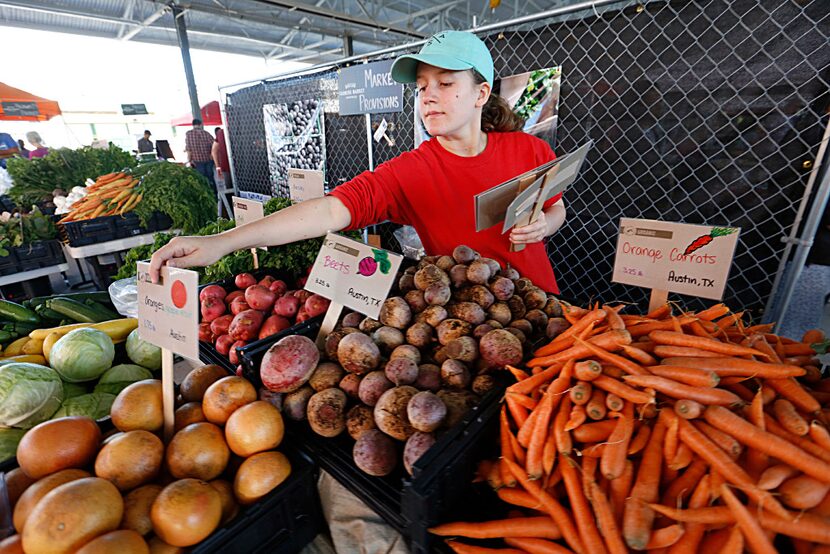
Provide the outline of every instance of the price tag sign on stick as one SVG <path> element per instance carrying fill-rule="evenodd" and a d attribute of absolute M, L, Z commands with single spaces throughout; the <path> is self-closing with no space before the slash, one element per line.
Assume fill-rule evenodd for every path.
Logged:
<path fill-rule="evenodd" d="M 139 336 L 144 340 L 162 348 L 162 377 L 164 428 L 165 439 L 169 439 L 173 435 L 174 412 L 173 379 L 173 353 L 192 359 L 199 360 L 198 338 L 199 299 L 198 294 L 198 274 L 194 271 L 174 268 L 162 267 L 160 283 L 154 284 L 150 281 L 149 262 L 137 262 L 138 309 Z"/>
<path fill-rule="evenodd" d="M 331 303 L 325 317 L 317 340 L 319 345 L 332 330 L 344 306 L 375 319 L 379 317 L 380 310 L 394 282 L 403 256 L 332 233 L 328 233 L 324 240 L 306 283 L 305 289 L 329 299 Z"/>
<path fill-rule="evenodd" d="M 325 196 L 323 172 L 318 170 L 309 170 L 290 168 L 288 172 L 288 181 L 291 201 L 297 203 Z"/>
<path fill-rule="evenodd" d="M 263 203 L 256 200 L 233 196 L 232 200 L 235 224 L 238 227 L 250 222 L 255 221 L 264 217 L 264 210 Z M 254 262 L 254 269 L 259 269 L 258 257 L 255 247 L 251 251 Z M 264 251 L 266 249 L 261 247 Z"/>
<path fill-rule="evenodd" d="M 668 292 L 672 292 L 716 300 L 722 299 L 740 232 L 740 228 L 708 226 L 639 219 L 621 218 L 612 281 L 652 289 L 650 310 L 666 303 Z"/>

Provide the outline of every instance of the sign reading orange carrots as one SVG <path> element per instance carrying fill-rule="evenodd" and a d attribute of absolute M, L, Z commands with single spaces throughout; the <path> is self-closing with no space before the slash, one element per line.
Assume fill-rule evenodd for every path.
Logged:
<path fill-rule="evenodd" d="M 615 282 L 718 300 L 722 298 L 737 243 L 740 229 L 733 227 L 717 227 L 640 219 L 621 218 L 612 280 Z"/>

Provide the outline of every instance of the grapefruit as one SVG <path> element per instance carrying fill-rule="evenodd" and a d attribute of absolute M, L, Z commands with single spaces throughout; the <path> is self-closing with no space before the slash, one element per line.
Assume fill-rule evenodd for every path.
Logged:
<path fill-rule="evenodd" d="M 92 418 L 81 416 L 73 416 L 46 421 L 34 427 L 25 434 L 18 445 L 17 458 L 20 467 L 30 478 L 37 479 L 64 469 L 85 467 L 94 459 L 101 441 L 101 432 L 96 422 Z"/>
<path fill-rule="evenodd" d="M 149 554 L 149 547 L 141 535 L 134 531 L 130 530 L 116 530 L 102 535 L 96 538 L 79 549 L 75 554 Z"/>
<path fill-rule="evenodd" d="M 154 502 L 151 509 L 151 518 L 155 532 L 162 540 L 170 545 L 184 547 L 196 544 L 208 536 L 218 527 L 222 513 L 221 499 L 217 490 L 204 481 L 193 479 L 182 479 L 167 486 L 159 495 Z"/>
<path fill-rule="evenodd" d="M 220 379 L 229 375 L 225 369 L 217 365 L 211 364 L 207 364 L 194 369 L 187 374 L 181 384 L 180 391 L 182 398 L 187 402 L 200 402 L 203 398 L 205 392 L 212 384 Z"/>
<path fill-rule="evenodd" d="M 202 422 L 189 425 L 175 434 L 167 447 L 166 460 L 170 472 L 172 476 L 180 479 L 189 477 L 207 481 L 218 477 L 224 470 L 228 463 L 230 452 L 226 443 L 221 428 L 211 423 Z"/>
<path fill-rule="evenodd" d="M 281 443 L 284 433 L 284 427 L 282 417 L 278 409 L 268 402 L 262 401 L 255 401 L 238 409 L 231 414 L 226 423 L 225 432 L 226 441 L 233 452 L 238 455 L 244 457 L 276 448 Z"/>
<path fill-rule="evenodd" d="M 120 491 L 127 491 L 146 483 L 155 478 L 160 470 L 164 452 L 164 446 L 161 440 L 154 434 L 143 430 L 133 430 L 121 434 L 105 445 L 100 451 L 95 462 L 95 474 L 112 482 Z"/>
<path fill-rule="evenodd" d="M 120 527 L 122 529 L 132 530 L 142 535 L 148 535 L 152 530 L 152 523 L 150 517 L 150 511 L 152 504 L 164 487 L 156 484 L 150 484 L 138 488 L 127 494 L 124 498 L 124 512 Z"/>
<path fill-rule="evenodd" d="M 286 456 L 279 452 L 269 451 L 256 454 L 246 459 L 239 468 L 234 481 L 234 492 L 241 505 L 250 505 L 263 497 L 282 483 L 291 473 L 290 463 Z"/>
<path fill-rule="evenodd" d="M 148 379 L 133 383 L 122 390 L 116 398 L 111 408 L 111 415 L 114 426 L 122 431 L 143 430 L 154 432 L 161 429 L 163 425 L 162 392 L 162 385 L 160 380 Z"/>
<path fill-rule="evenodd" d="M 224 425 L 232 413 L 238 408 L 257 400 L 257 394 L 253 385 L 243 377 L 229 376 L 221 379 L 212 384 L 206 391 L 202 403 L 202 409 L 207 420 L 218 425 Z"/>
<path fill-rule="evenodd" d="M 14 526 L 18 533 L 22 533 L 29 515 L 41 499 L 47 494 L 59 486 L 77 479 L 86 478 L 91 476 L 87 471 L 76 469 L 69 469 L 60 471 L 39 480 L 26 489 L 19 499 L 15 507 L 13 515 L 13 520 Z"/>

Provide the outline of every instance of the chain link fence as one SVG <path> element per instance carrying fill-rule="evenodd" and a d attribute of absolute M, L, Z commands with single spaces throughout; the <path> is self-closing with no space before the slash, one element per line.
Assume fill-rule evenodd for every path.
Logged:
<path fill-rule="evenodd" d="M 796 237 L 796 212 L 809 193 L 804 186 L 821 161 L 816 159 L 830 101 L 830 13 L 826 0 L 701 1 L 619 2 L 598 10 L 563 11 L 547 18 L 479 32 L 493 54 L 497 76 L 506 76 L 560 65 L 562 72 L 555 151 L 560 155 L 572 151 L 589 139 L 595 141 L 579 178 L 564 196 L 569 215 L 563 228 L 548 241 L 548 254 L 565 297 L 583 301 L 592 299 L 627 301 L 645 305 L 647 291 L 610 282 L 620 217 L 632 217 L 741 227 L 741 235 L 723 301 L 760 316 L 771 297 L 788 236 Z M 236 183 L 240 191 L 287 195 L 285 187 L 272 187 L 262 109 L 265 105 L 315 99 L 324 105 L 326 185 L 329 189 L 370 168 L 370 155 L 374 166 L 414 147 L 414 96 L 407 86 L 402 113 L 372 115 L 368 122 L 373 133 L 384 117 L 389 124 L 385 139 L 368 139 L 365 116 L 337 116 L 337 66 L 316 72 L 259 83 L 225 95 L 225 109 Z M 394 247 L 391 224 L 380 227 L 385 246 Z M 682 297 L 684 305 L 696 309 L 709 301 Z M 414 44 L 397 53 L 418 50 Z"/>

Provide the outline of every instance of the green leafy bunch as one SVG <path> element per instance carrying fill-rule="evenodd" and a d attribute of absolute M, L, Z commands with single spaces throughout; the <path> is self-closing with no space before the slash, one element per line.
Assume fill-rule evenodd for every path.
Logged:
<path fill-rule="evenodd" d="M 12 158 L 7 161 L 7 169 L 14 182 L 8 194 L 20 206 L 30 206 L 39 202 L 51 200 L 54 189 L 67 191 L 76 186 L 83 186 L 86 179 L 94 179 L 101 175 L 134 167 L 136 162 L 132 155 L 111 143 L 107 149 L 92 148 L 88 146 L 78 149 L 59 148 L 51 150 L 45 157 L 32 159 Z"/>
<path fill-rule="evenodd" d="M 42 214 L 35 206 L 29 214 L 14 214 L 8 221 L 0 222 L 0 245 L 6 248 L 11 247 L 17 247 L 37 241 L 54 239 L 57 235 L 57 230 L 51 219 Z M 7 250 L 5 254 L 0 251 L 0 256 L 8 254 Z"/>
<path fill-rule="evenodd" d="M 215 196 L 207 180 L 193 169 L 167 162 L 144 163 L 132 171 L 133 176 L 139 178 L 141 182 L 138 188 L 143 197 L 134 210 L 143 224 L 147 225 L 155 212 L 163 213 L 171 217 L 174 229 L 180 229 L 187 234 L 194 234 L 214 218 L 216 213 L 216 201 Z"/>

